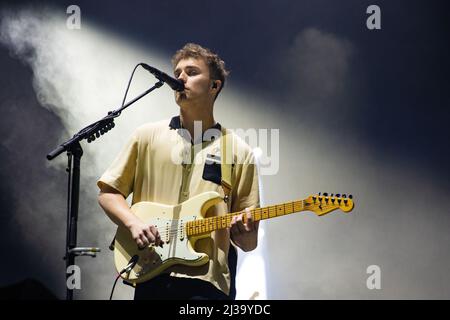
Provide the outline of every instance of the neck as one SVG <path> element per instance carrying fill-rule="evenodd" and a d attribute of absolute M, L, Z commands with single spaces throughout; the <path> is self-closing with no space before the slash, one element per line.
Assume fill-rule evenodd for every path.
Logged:
<path fill-rule="evenodd" d="M 297 200 L 299 201 L 288 202 L 277 205 L 254 209 L 250 210 L 253 221 L 258 221 L 286 215 L 307 210 L 311 210 L 311 203 L 309 203 L 305 200 Z M 186 224 L 187 235 L 190 236 L 208 233 L 216 230 L 228 228 L 229 227 L 234 216 L 238 216 L 242 214 L 242 211 L 219 216 L 217 216 L 191 221 Z M 247 216 L 243 215 L 243 222 L 247 223 Z"/>
<path fill-rule="evenodd" d="M 212 110 L 212 107 L 204 109 L 187 107 L 189 108 L 180 108 L 180 120 L 183 127 L 189 131 L 191 137 L 194 137 L 194 121 L 200 121 L 202 126 L 202 134 L 208 129 L 214 126 L 215 122 Z M 211 110 L 207 112 L 204 110 Z"/>

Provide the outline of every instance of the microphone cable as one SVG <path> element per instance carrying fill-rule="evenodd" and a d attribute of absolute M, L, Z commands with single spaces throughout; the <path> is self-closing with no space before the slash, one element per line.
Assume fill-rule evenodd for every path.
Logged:
<path fill-rule="evenodd" d="M 127 86 L 127 88 L 125 92 L 125 94 L 123 98 L 122 107 L 125 105 L 125 101 L 127 96 L 128 90 L 129 92 L 130 85 L 132 81 L 134 74 L 137 68 L 138 67 L 142 64 L 140 63 L 136 65 L 133 70 Z"/>

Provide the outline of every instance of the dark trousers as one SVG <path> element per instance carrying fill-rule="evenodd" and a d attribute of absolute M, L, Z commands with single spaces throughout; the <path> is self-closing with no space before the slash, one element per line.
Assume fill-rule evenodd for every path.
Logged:
<path fill-rule="evenodd" d="M 136 285 L 134 300 L 139 300 L 229 300 L 232 299 L 209 282 L 197 279 L 172 277 L 167 274 L 162 274 L 146 282 Z"/>

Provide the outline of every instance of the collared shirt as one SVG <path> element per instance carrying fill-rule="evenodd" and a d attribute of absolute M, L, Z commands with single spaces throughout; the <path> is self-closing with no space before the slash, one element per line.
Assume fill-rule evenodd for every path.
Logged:
<path fill-rule="evenodd" d="M 221 168 L 220 161 L 214 161 L 221 158 L 219 133 L 222 126 L 218 123 L 203 135 L 202 142 L 192 143 L 187 130 L 183 130 L 179 116 L 171 119 L 143 125 L 135 130 L 122 150 L 97 183 L 100 189 L 104 183 L 119 191 L 125 198 L 132 194 L 132 204 L 144 201 L 149 201 L 169 205 L 175 205 L 185 201 L 192 197 L 208 191 L 217 191 L 223 198 L 224 192 L 220 184 L 221 178 Z M 207 253 L 211 259 L 204 266 L 192 267 L 177 265 L 168 268 L 165 272 L 177 277 L 197 278 L 210 282 L 225 293 L 229 295 L 230 287 L 230 272 L 227 262 L 230 240 L 229 229 L 221 229 L 211 233 L 210 237 L 198 240 L 195 247 L 195 251 Z M 254 163 L 255 159 L 250 147 L 241 139 L 233 133 L 235 144 L 235 152 L 233 156 L 235 165 L 233 171 L 234 184 L 232 192 L 231 212 L 243 211 L 246 207 L 259 207 L 259 192 L 257 167 Z M 205 217 L 218 216 L 228 213 L 228 207 L 223 201 L 211 207 L 206 213 Z"/>

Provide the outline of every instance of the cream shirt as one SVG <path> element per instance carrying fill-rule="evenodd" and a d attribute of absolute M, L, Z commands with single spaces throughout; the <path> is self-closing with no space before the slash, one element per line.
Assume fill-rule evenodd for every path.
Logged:
<path fill-rule="evenodd" d="M 217 134 L 215 139 L 194 144 L 184 136 L 185 130 L 181 128 L 179 116 L 168 120 L 146 124 L 136 129 L 122 150 L 110 166 L 97 182 L 99 188 L 106 184 L 117 190 L 126 198 L 132 193 L 132 204 L 142 201 L 149 201 L 169 205 L 175 205 L 203 192 L 216 191 L 223 197 L 224 193 L 220 184 L 221 168 L 220 164 L 211 165 L 210 162 L 205 163 L 205 159 L 220 159 L 220 124 L 215 125 Z M 164 271 L 172 276 L 202 279 L 209 282 L 228 295 L 230 291 L 230 271 L 228 267 L 228 253 L 230 242 L 229 229 L 222 229 L 212 232 L 209 238 L 201 239 L 196 242 L 195 250 L 207 253 L 210 258 L 209 262 L 203 266 L 191 267 L 180 265 L 172 266 Z M 234 183 L 231 200 L 231 212 L 241 211 L 248 207 L 259 207 L 260 202 L 259 197 L 258 174 L 253 153 L 247 144 L 233 133 L 234 138 L 235 150 L 233 157 L 235 165 L 233 171 Z M 206 213 L 206 217 L 222 215 L 228 213 L 227 203 L 222 202 L 209 209 Z"/>

